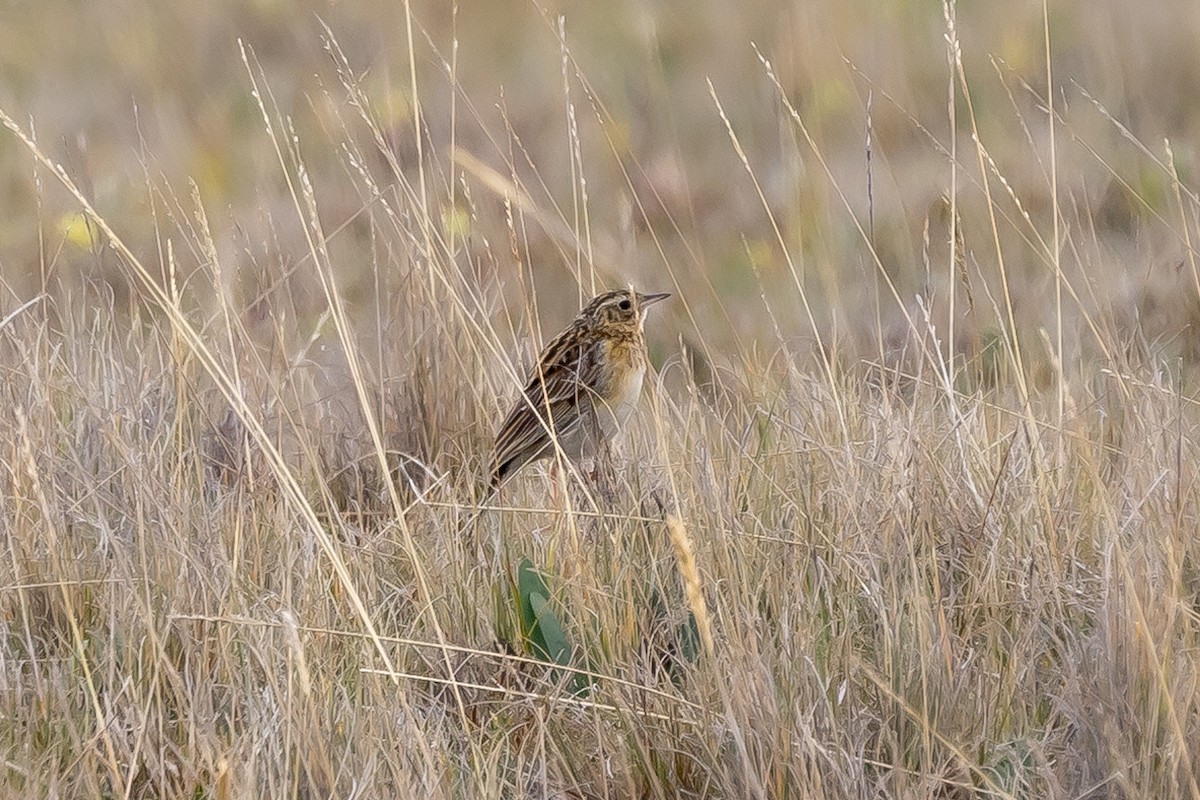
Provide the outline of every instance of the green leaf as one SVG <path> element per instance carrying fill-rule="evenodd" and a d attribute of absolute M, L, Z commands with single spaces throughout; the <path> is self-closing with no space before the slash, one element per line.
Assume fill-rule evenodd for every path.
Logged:
<path fill-rule="evenodd" d="M 544 600 L 549 598 L 551 594 L 542 576 L 527 557 L 522 560 L 518 567 L 517 590 L 522 634 L 528 639 L 532 637 L 534 629 L 537 623 L 537 617 L 532 604 L 532 597 L 539 594 Z"/>
<path fill-rule="evenodd" d="M 497 588 L 496 626 L 498 634 L 512 645 L 539 659 L 566 667 L 572 666 L 577 651 L 568 638 L 562 622 L 550 602 L 551 593 L 541 572 L 526 557 L 518 566 L 516 579 L 506 581 L 512 593 L 506 599 L 501 588 Z M 571 691 L 577 695 L 585 694 L 591 684 L 586 677 L 577 673 L 570 680 Z"/>
<path fill-rule="evenodd" d="M 539 657 L 565 666 L 570 664 L 572 649 L 561 624 L 546 598 L 539 594 L 532 594 L 530 600 L 536 619 L 534 634 L 531 638 L 533 646 Z"/>
<path fill-rule="evenodd" d="M 696 619 L 693 613 L 689 612 L 686 622 L 680 625 L 677 633 L 681 653 L 685 660 L 691 663 L 695 663 L 701 653 L 700 636 Z"/>

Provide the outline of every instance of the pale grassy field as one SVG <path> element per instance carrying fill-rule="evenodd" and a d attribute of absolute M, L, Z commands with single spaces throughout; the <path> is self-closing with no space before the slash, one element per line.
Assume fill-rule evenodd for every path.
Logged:
<path fill-rule="evenodd" d="M 1200 135 L 1200 7 L 1178 0 L 1143 9 L 1117 1 L 949 5 L 912 2 L 655 6 L 386 4 L 164 3 L 136 10 L 55 1 L 7 13 L 0 35 L 0 526 L 0 796 L 18 798 L 478 798 L 1200 798 L 1200 448 L 1197 145 Z M 596 290 L 627 284 L 676 293 L 647 323 L 655 375 L 620 446 L 614 499 L 551 490 L 551 467 L 531 469 L 475 517 L 491 435 L 534 351 Z"/>

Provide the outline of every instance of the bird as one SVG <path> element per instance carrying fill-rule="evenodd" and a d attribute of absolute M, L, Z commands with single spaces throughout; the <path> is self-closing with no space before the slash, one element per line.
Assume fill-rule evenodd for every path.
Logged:
<path fill-rule="evenodd" d="M 496 435 L 492 451 L 486 498 L 495 493 L 505 482 L 531 462 L 553 456 L 557 446 L 571 462 L 581 463 L 605 453 L 610 439 L 622 428 L 637 406 L 648 362 L 644 336 L 644 323 L 649 307 L 670 297 L 670 293 L 642 294 L 629 287 L 598 294 L 584 307 L 577 317 L 545 346 L 525 380 L 523 390 L 510 409 Z"/>

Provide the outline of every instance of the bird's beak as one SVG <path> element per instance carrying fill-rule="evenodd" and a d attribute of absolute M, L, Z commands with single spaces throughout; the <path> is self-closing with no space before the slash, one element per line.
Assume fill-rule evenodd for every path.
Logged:
<path fill-rule="evenodd" d="M 653 294 L 638 294 L 638 304 L 642 309 L 671 297 L 671 293 L 655 293 Z"/>

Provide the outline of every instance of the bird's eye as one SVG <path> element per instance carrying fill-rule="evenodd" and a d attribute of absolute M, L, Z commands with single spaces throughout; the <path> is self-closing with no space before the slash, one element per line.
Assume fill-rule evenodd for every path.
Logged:
<path fill-rule="evenodd" d="M 620 301 L 618 305 L 621 311 L 626 311 L 630 310 L 631 306 L 631 301 L 627 298 Z"/>

